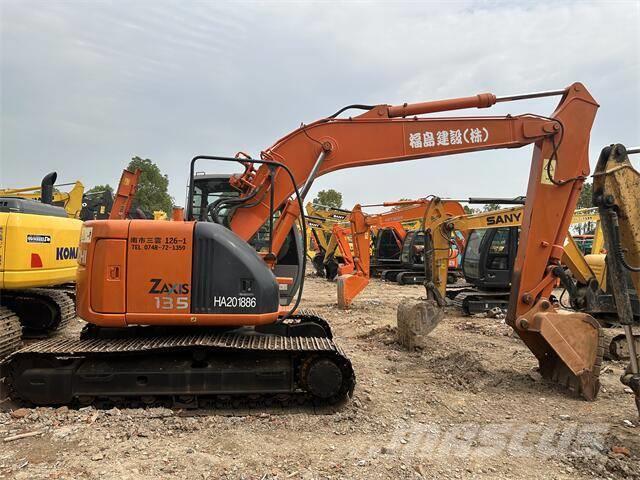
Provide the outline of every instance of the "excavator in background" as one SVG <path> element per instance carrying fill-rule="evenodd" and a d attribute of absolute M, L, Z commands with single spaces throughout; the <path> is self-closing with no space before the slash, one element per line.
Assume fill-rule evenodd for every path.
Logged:
<path fill-rule="evenodd" d="M 82 207 L 80 214 L 80 219 L 84 221 L 91 220 L 108 219 L 112 209 L 113 203 L 113 196 L 109 190 L 98 191 L 88 192 L 83 196 Z"/>
<path fill-rule="evenodd" d="M 338 265 L 343 260 L 340 254 L 336 255 L 336 245 L 330 246 L 333 224 L 347 222 L 351 211 L 309 202 L 305 205 L 306 212 L 307 234 L 307 253 L 311 260 L 317 275 L 331 279 L 335 277 Z"/>
<path fill-rule="evenodd" d="M 0 358 L 16 349 L 21 344 L 21 337 L 30 338 L 46 337 L 63 328 L 75 317 L 75 283 L 78 264 L 78 251 L 82 222 L 75 217 L 81 209 L 76 200 L 82 197 L 82 192 L 66 197 L 73 200 L 63 207 L 53 205 L 56 198 L 61 199 L 63 194 L 54 190 L 54 183 L 57 176 L 55 172 L 46 176 L 36 194 L 38 199 L 21 197 L 26 194 L 25 189 L 12 190 L 16 195 L 0 196 Z M 139 170 L 135 173 L 125 170 L 122 175 L 113 209 L 110 214 L 112 218 L 127 218 L 140 174 Z"/>
<path fill-rule="evenodd" d="M 522 221 L 523 207 L 510 208 L 455 217 L 434 226 L 444 235 L 462 231 L 468 233 L 468 241 L 462 255 L 462 270 L 465 284 L 446 287 L 446 296 L 452 299 L 467 314 L 482 313 L 497 307 L 503 309 L 507 308 L 514 263 L 517 255 L 519 232 Z M 592 254 L 585 256 L 569 232 L 566 238 L 562 263 L 567 266 L 577 282 L 573 281 L 574 289 L 568 282 L 569 278 L 564 279 L 572 299 L 577 301 L 573 308 L 584 308 L 585 302 L 577 299 L 584 299 L 587 286 L 592 290 L 588 304 L 592 306 L 590 313 L 615 313 L 612 303 L 603 297 L 606 286 L 605 272 L 602 266 L 604 262 L 604 254 Z M 586 217 L 582 211 L 578 211 L 572 216 L 571 225 L 584 222 L 586 218 L 597 221 L 598 216 L 591 213 Z M 417 280 L 424 281 L 425 276 L 423 263 L 423 271 L 413 274 Z M 443 252 L 435 252 L 435 262 L 444 262 Z"/>
<path fill-rule="evenodd" d="M 430 199 L 420 199 L 394 202 L 387 202 L 375 206 L 394 207 L 401 207 L 394 210 L 378 214 L 365 214 L 359 204 L 355 205 L 349 218 L 350 225 L 349 230 L 353 246 L 353 255 L 346 246 L 346 228 L 339 226 L 334 226 L 334 235 L 346 262 L 338 267 L 338 306 L 342 309 L 348 308 L 356 296 L 368 285 L 371 275 L 371 231 L 390 229 L 393 233 L 397 243 L 398 252 L 402 251 L 407 233 L 403 223 L 418 220 L 421 225 L 428 226 L 445 218 L 463 215 L 465 211 L 461 204 L 456 201 L 441 201 L 435 207 Z M 341 287 L 341 279 L 346 275 L 350 275 L 351 281 L 351 287 L 348 291 Z M 387 269 L 394 264 L 399 264 L 399 260 L 387 258 L 383 266 Z"/>
<path fill-rule="evenodd" d="M 449 298 L 468 315 L 487 312 L 497 308 L 503 310 L 508 307 L 514 264 L 518 249 L 518 238 L 523 215 L 523 207 L 512 207 L 504 209 L 466 215 L 444 219 L 426 227 L 435 235 L 446 237 L 461 231 L 467 233 L 467 240 L 462 259 L 462 266 L 465 282 L 453 285 L 436 276 L 440 296 Z M 555 272 L 564 291 L 558 298 L 551 296 L 552 303 L 558 303 L 565 308 L 587 313 L 597 319 L 603 327 L 618 327 L 616 307 L 611 292 L 607 290 L 607 273 L 604 267 L 606 254 L 584 254 L 568 232 L 560 264 Z M 423 272 L 410 273 L 423 281 L 433 267 L 445 264 L 450 256 L 446 250 L 433 249 L 424 256 L 429 262 L 422 264 Z M 608 355 L 616 360 L 628 357 L 628 346 L 624 336 L 619 335 L 612 338 L 608 348 Z M 599 214 L 577 210 L 572 217 L 571 225 L 589 221 L 597 225 L 595 237 L 600 239 Z M 640 309 L 637 292 L 630 292 L 634 315 L 640 322 Z M 566 291 L 569 295 L 570 305 L 561 303 Z M 433 275 L 444 275 L 444 269 L 438 268 Z M 636 344 L 640 345 L 640 337 L 636 337 Z M 434 198 L 434 205 L 442 201 Z"/>
<path fill-rule="evenodd" d="M 595 207 L 577 209 L 574 214 L 572 224 L 587 224 L 587 226 L 593 225 L 593 234 L 583 233 L 572 234 L 572 237 L 578 247 L 584 255 L 597 254 L 605 253 L 604 248 L 604 242 L 600 226 L 599 215 Z"/>
<path fill-rule="evenodd" d="M 429 199 L 417 199 L 415 200 L 404 200 L 367 205 L 355 205 L 351 213 L 357 215 L 361 222 L 369 227 L 368 237 L 370 245 L 369 251 L 370 255 L 367 277 L 379 276 L 382 272 L 402 268 L 400 257 L 408 237 L 412 237 L 411 233 L 420 227 L 426 208 L 429 204 Z M 339 275 L 350 274 L 357 269 L 353 251 L 354 225 L 350 223 L 334 226 L 332 236 L 330 240 L 330 247 L 336 245 L 341 253 L 343 261 L 339 266 L 337 271 Z M 365 207 L 391 207 L 391 210 L 376 214 L 367 214 L 361 209 Z M 419 245 L 412 240 L 411 244 L 413 248 L 420 249 Z M 355 236 L 361 237 L 366 232 L 356 232 Z M 366 241 L 361 238 L 359 242 L 363 245 Z"/>
<path fill-rule="evenodd" d="M 114 194 L 114 201 L 108 219 L 113 220 L 119 220 L 131 218 L 132 210 L 132 206 L 139 183 L 142 171 L 139 168 L 132 172 L 126 169 L 123 170 L 118 186 Z M 140 218 L 139 214 L 138 216 L 133 218 Z"/>
<path fill-rule="evenodd" d="M 26 189 L 2 190 L 8 194 L 0 199 L 0 358 L 18 348 L 21 343 L 21 337 L 40 337 L 49 335 L 56 330 L 65 326 L 75 315 L 74 301 L 70 286 L 75 279 L 78 247 L 82 222 L 74 217 L 79 211 L 78 205 L 70 210 L 52 204 L 55 198 L 54 185 L 57 176 L 55 172 L 44 176 L 41 187 L 32 189 L 30 194 Z"/>
<path fill-rule="evenodd" d="M 605 245 L 608 253 L 606 260 L 609 277 L 608 282 L 614 297 L 619 321 L 623 326 L 629 348 L 630 362 L 621 378 L 622 383 L 630 388 L 635 396 L 635 403 L 640 415 L 640 351 L 634 341 L 633 327 L 640 326 L 640 319 L 634 315 L 630 294 L 630 289 L 640 292 L 640 174 L 632 165 L 628 154 L 640 154 L 640 147 L 627 149 L 621 144 L 613 144 L 603 149 L 598 160 L 593 176 L 593 204 L 598 207 Z"/>
<path fill-rule="evenodd" d="M 574 387 L 587 399 L 596 398 L 603 341 L 599 326 L 588 314 L 560 311 L 548 299 L 556 279 L 553 270 L 559 263 L 568 226 L 584 180 L 589 173 L 588 152 L 589 135 L 598 106 L 583 84 L 575 83 L 562 90 L 503 97 L 485 94 L 462 98 L 403 105 L 351 105 L 326 118 L 302 126 L 277 141 L 256 159 L 240 152 L 235 158 L 203 155 L 192 158 L 186 219 L 194 218 L 195 164 L 202 161 L 237 162 L 245 171 L 229 177 L 229 184 L 238 193 L 199 206 L 211 221 L 153 222 L 134 220 L 86 221 L 81 236 L 77 290 L 79 316 L 89 323 L 79 339 L 51 339 L 29 345 L 5 359 L 1 365 L 12 397 L 36 404 L 153 404 L 161 401 L 195 408 L 212 399 L 232 401 L 240 395 L 250 400 L 308 398 L 331 403 L 350 395 L 356 383 L 350 360 L 333 340 L 330 326 L 319 316 L 299 309 L 305 267 L 303 201 L 316 177 L 345 168 L 535 144 L 507 321 L 538 359 L 543 376 Z M 497 103 L 559 95 L 560 102 L 551 117 L 531 114 L 499 116 L 433 117 L 424 115 L 470 108 L 488 108 Z M 417 311 L 438 314 L 437 289 L 427 286 L 427 300 L 408 306 L 409 316 L 398 321 L 414 321 Z M 287 242 L 296 249 L 288 276 L 278 276 L 278 260 Z M 262 228 L 267 233 L 264 249 L 248 244 Z M 294 284 L 295 300 L 283 305 L 281 289 Z M 345 110 L 354 108 L 366 110 L 358 116 L 340 117 Z M 438 242 L 449 250 L 449 237 Z"/>
<path fill-rule="evenodd" d="M 42 199 L 42 191 L 50 184 L 53 190 L 50 204 L 59 207 L 63 207 L 69 218 L 80 218 L 80 213 L 83 207 L 84 193 L 84 185 L 79 180 L 73 183 L 60 184 L 56 185 L 57 176 L 57 172 L 51 172 L 44 177 L 40 186 L 26 187 L 10 189 L 0 189 L 0 197 L 13 197 L 29 199 L 40 203 Z M 59 187 L 74 185 L 68 192 L 60 191 Z"/>
<path fill-rule="evenodd" d="M 418 224 L 414 230 L 408 232 L 402 244 L 399 256 L 399 263 L 390 268 L 381 272 L 381 278 L 386 281 L 396 282 L 401 285 L 422 284 L 425 278 L 424 271 L 424 229 Z M 469 231 L 452 231 L 451 248 L 449 252 L 447 284 L 455 284 L 459 278 L 463 277 L 462 260 L 466 244 L 466 239 L 469 235 Z M 471 198 L 458 201 L 463 203 L 474 204 L 485 204 L 492 203 L 514 205 L 524 204 L 524 197 L 514 198 Z"/>

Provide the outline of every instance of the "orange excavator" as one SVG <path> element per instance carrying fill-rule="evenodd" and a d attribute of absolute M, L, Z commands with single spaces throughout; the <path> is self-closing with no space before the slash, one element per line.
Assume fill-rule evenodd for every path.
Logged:
<path fill-rule="evenodd" d="M 589 173 L 588 150 L 590 132 L 598 105 L 583 84 L 575 83 L 562 90 L 500 97 L 488 93 L 462 98 L 403 105 L 350 105 L 330 116 L 293 130 L 263 152 L 258 160 L 241 153 L 234 158 L 202 155 L 192 158 L 189 191 L 192 197 L 195 164 L 204 160 L 242 163 L 245 171 L 228 179 L 238 194 L 218 198 L 206 207 L 214 221 L 151 222 L 135 220 L 100 220 L 85 222 L 81 238 L 78 281 L 78 314 L 89 324 L 79 339 L 53 339 L 29 345 L 2 361 L 11 396 L 36 404 L 150 404 L 165 402 L 196 407 L 211 399 L 286 399 L 306 397 L 329 402 L 346 397 L 354 388 L 355 376 L 349 359 L 333 340 L 329 324 L 316 314 L 299 309 L 305 264 L 304 241 L 298 244 L 296 223 L 300 221 L 304 238 L 303 200 L 316 177 L 347 168 L 534 144 L 520 243 L 515 267 L 508 322 L 541 363 L 543 376 L 556 378 L 561 371 L 580 381 L 585 398 L 597 395 L 601 340 L 598 324 L 586 314 L 560 312 L 547 300 L 556 279 L 552 271 L 561 259 L 564 239 L 583 183 Z M 496 103 L 550 96 L 561 97 L 558 106 L 550 116 L 529 114 L 500 116 L 432 117 L 427 114 L 474 108 L 488 108 Z M 298 268 L 286 276 L 274 276 L 282 252 L 297 244 Z M 263 228 L 268 233 L 266 245 L 258 253 L 249 243 Z M 282 305 L 280 290 L 298 284 L 291 305 Z M 365 111 L 359 116 L 342 117 L 343 112 L 353 108 Z M 192 218 L 192 198 L 188 199 L 186 219 Z M 225 225 L 215 223 L 222 211 Z M 434 301 L 432 290 L 427 301 Z"/>
<path fill-rule="evenodd" d="M 403 207 L 398 209 L 378 214 L 369 215 L 364 213 L 361 205 L 355 205 L 349 218 L 350 226 L 348 232 L 351 236 L 353 247 L 353 255 L 351 255 L 346 240 L 347 229 L 340 225 L 334 225 L 334 235 L 337 241 L 346 263 L 338 268 L 338 304 L 340 308 L 347 308 L 353 300 L 369 283 L 371 266 L 370 249 L 371 239 L 369 233 L 373 230 L 390 229 L 397 243 L 398 253 L 402 250 L 407 233 L 403 223 L 413 220 L 419 220 L 422 230 L 434 222 L 465 214 L 464 208 L 458 201 L 443 201 L 434 206 L 429 198 L 394 202 L 385 202 L 380 206 L 391 207 Z M 356 276 L 358 281 L 351 280 L 348 284 L 350 288 L 345 289 L 343 283 L 347 275 L 351 278 Z"/>

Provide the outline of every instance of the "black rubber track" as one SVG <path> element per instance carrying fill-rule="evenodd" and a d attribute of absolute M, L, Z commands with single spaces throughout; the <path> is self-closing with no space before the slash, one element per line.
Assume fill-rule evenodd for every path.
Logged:
<path fill-rule="evenodd" d="M 11 355 L 1 362 L 10 396 L 27 404 L 82 406 L 92 404 L 98 407 L 159 405 L 196 408 L 211 406 L 222 406 L 291 405 L 311 402 L 315 405 L 336 404 L 351 395 L 355 386 L 355 375 L 350 361 L 341 349 L 330 338 L 266 335 L 244 330 L 223 332 L 187 330 L 194 333 L 161 335 L 144 334 L 112 339 L 98 338 L 56 338 L 34 343 Z M 326 321 L 316 314 L 301 311 L 293 317 L 293 321 L 307 321 L 326 326 L 329 336 L 331 331 Z M 271 381 L 251 371 L 254 366 L 263 368 L 263 375 L 283 374 Z M 326 372 L 330 377 L 326 382 L 318 381 L 318 372 Z M 231 371 L 230 381 L 217 379 Z M 242 381 L 228 388 L 239 377 Z M 247 385 L 247 391 L 241 391 Z"/>

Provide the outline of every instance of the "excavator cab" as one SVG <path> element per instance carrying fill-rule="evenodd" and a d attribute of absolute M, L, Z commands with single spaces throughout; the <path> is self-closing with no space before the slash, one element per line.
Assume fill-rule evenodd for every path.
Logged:
<path fill-rule="evenodd" d="M 378 230 L 374 240 L 373 256 L 371 265 L 372 273 L 373 275 L 375 270 L 380 271 L 380 269 L 388 268 L 391 266 L 395 266 L 400 262 L 401 248 L 402 242 L 393 228 L 383 228 Z"/>
<path fill-rule="evenodd" d="M 232 209 L 226 207 L 218 208 L 214 216 L 214 210 L 219 201 L 239 198 L 240 193 L 230 182 L 231 174 L 207 174 L 199 172 L 193 175 L 192 188 L 192 195 L 187 194 L 187 203 L 191 202 L 191 210 L 187 209 L 187 220 L 219 223 L 228 228 L 228 219 Z M 297 273 L 301 262 L 301 255 L 304 255 L 302 235 L 299 228 L 294 226 L 289 233 L 282 247 L 277 255 L 277 263 L 274 268 L 274 272 L 277 277 L 289 277 L 294 279 L 292 284 L 281 285 L 280 296 L 280 304 L 289 305 L 295 296 L 301 281 Z M 267 222 L 263 227 L 259 229 L 249 243 L 259 252 L 268 250 L 269 244 L 269 228 Z M 278 219 L 279 213 L 277 210 L 274 214 L 274 221 Z"/>
<path fill-rule="evenodd" d="M 519 229 L 515 227 L 504 227 L 495 229 L 482 229 L 474 230 L 470 233 L 467 244 L 463 254 L 462 263 L 462 269 L 466 281 L 479 288 L 486 289 L 506 289 L 510 287 L 513 268 L 517 252 Z"/>
<path fill-rule="evenodd" d="M 100 192 L 89 192 L 84 194 L 82 200 L 82 208 L 80 214 L 80 218 L 82 221 L 93 220 L 103 220 L 108 218 L 113 206 L 113 198 L 111 194 L 107 189 Z"/>
<path fill-rule="evenodd" d="M 207 174 L 199 173 L 194 176 L 191 217 L 186 220 L 191 220 L 208 221 L 208 207 L 221 198 L 238 198 L 239 192 L 230 185 L 229 181 L 230 175 L 226 174 Z M 228 214 L 228 210 L 219 213 L 219 216 L 225 218 Z"/>

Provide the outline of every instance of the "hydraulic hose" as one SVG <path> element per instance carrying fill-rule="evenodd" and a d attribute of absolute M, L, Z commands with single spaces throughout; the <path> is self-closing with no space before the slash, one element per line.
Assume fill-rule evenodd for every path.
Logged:
<path fill-rule="evenodd" d="M 297 309 L 300 305 L 302 293 L 304 285 L 304 274 L 306 270 L 306 256 L 303 252 L 307 242 L 306 220 L 302 213 L 299 219 L 302 229 L 302 241 L 297 250 L 298 260 L 298 278 L 300 278 L 300 283 L 294 305 L 281 319 L 284 320 L 291 316 Z M 192 208 L 193 182 L 193 175 L 195 168 L 195 163 L 199 160 L 210 160 L 243 163 L 242 159 L 227 157 L 211 156 L 201 155 L 192 158 L 190 168 L 190 175 L 189 202 L 188 209 L 191 217 Z M 277 168 L 284 168 L 291 181 L 299 208 L 300 212 L 304 212 L 303 201 L 294 177 L 290 169 L 284 164 L 280 162 L 272 160 L 256 159 L 249 160 L 254 163 L 265 164 Z M 234 203 L 238 201 L 242 204 L 255 196 L 257 192 L 255 192 L 245 199 L 240 200 L 234 199 Z M 274 232 L 270 232 L 271 237 Z"/>

